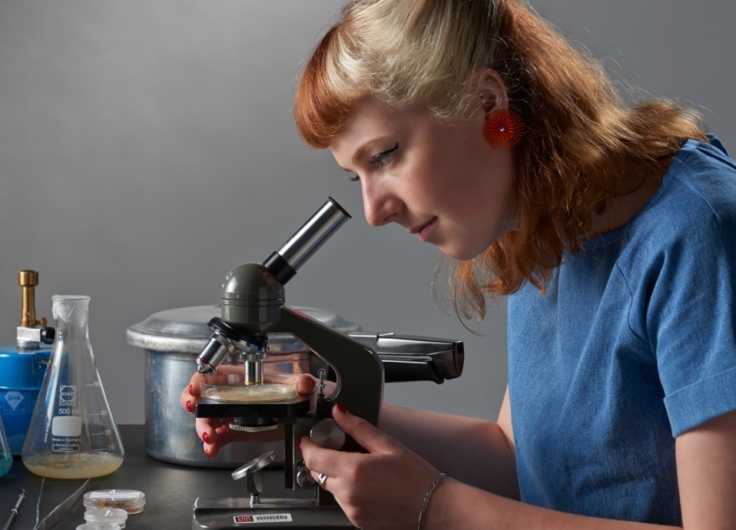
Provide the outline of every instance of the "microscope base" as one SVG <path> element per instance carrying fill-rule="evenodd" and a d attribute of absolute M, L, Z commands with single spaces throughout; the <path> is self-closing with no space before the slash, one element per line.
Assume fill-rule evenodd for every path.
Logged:
<path fill-rule="evenodd" d="M 292 530 L 332 529 L 356 530 L 338 505 L 317 505 L 315 499 L 264 499 L 258 504 L 252 506 L 248 498 L 227 498 L 219 499 L 197 498 L 194 504 L 192 524 L 192 530 L 216 530 L 266 528 L 273 530 L 286 529 Z"/>

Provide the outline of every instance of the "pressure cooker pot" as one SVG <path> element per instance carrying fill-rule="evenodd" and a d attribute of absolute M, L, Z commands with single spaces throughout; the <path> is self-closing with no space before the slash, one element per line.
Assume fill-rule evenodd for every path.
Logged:
<path fill-rule="evenodd" d="M 182 391 L 196 371 L 196 358 L 207 344 L 212 333 L 207 324 L 212 318 L 221 315 L 220 306 L 197 306 L 166 310 L 154 314 L 127 329 L 127 340 L 131 345 L 142 348 L 145 353 L 145 443 L 148 454 L 157 459 L 177 464 L 199 467 L 235 468 L 269 451 L 275 451 L 275 465 L 284 464 L 283 441 L 230 444 L 221 449 L 215 458 L 206 457 L 195 429 L 195 417 L 181 407 L 179 400 Z M 398 336 L 391 333 L 364 333 L 360 326 L 326 310 L 306 307 L 292 307 L 323 324 L 348 335 L 376 352 L 383 363 L 385 382 L 393 382 L 425 380 L 441 383 L 446 379 L 458 377 L 462 372 L 464 361 L 463 342 L 412 336 Z M 311 353 L 305 344 L 289 332 L 268 333 L 268 362 L 282 374 L 309 373 L 317 377 L 320 369 L 329 368 L 319 357 Z M 242 360 L 233 355 L 228 362 L 242 365 Z"/>
<path fill-rule="evenodd" d="M 283 442 L 229 444 L 220 450 L 215 458 L 205 456 L 201 442 L 195 430 L 195 417 L 181 407 L 179 400 L 181 392 L 187 386 L 196 369 L 195 359 L 207 343 L 211 334 L 206 322 L 220 314 L 220 306 L 196 306 L 161 311 L 128 328 L 127 339 L 130 344 L 145 350 L 145 444 L 148 454 L 154 458 L 172 463 L 198 467 L 235 468 L 260 455 L 272 450 L 276 453 L 276 463 L 283 463 Z M 268 335 L 269 361 L 278 363 L 279 371 L 301 373 L 310 372 L 309 364 L 311 355 L 305 345 L 289 333 L 273 333 Z M 296 308 L 326 325 L 343 332 L 360 331 L 360 326 L 329 312 L 314 308 L 300 307 Z M 243 362 L 235 357 L 231 362 Z"/>

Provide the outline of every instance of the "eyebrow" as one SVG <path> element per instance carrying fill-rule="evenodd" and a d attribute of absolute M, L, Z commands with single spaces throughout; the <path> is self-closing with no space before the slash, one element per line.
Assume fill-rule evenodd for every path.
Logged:
<path fill-rule="evenodd" d="M 376 144 L 391 137 L 388 134 L 383 136 L 376 137 L 367 141 L 358 148 L 353 155 L 351 161 L 354 164 L 359 164 L 361 158 L 365 156 L 366 151 L 367 151 Z M 338 165 L 342 170 L 348 172 L 353 173 L 355 172 L 351 170 Z"/>
<path fill-rule="evenodd" d="M 376 144 L 390 137 L 387 135 L 383 135 L 369 140 L 360 146 L 355 152 L 352 158 L 352 161 L 354 164 L 358 164 L 368 150 Z"/>

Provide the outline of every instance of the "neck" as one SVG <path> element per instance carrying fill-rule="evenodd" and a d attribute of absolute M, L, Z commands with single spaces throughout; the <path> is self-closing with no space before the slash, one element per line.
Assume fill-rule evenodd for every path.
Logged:
<path fill-rule="evenodd" d="M 651 165 L 625 168 L 621 173 L 627 176 L 618 187 L 624 190 L 615 193 L 605 210 L 601 213 L 593 216 L 591 228 L 593 234 L 597 235 L 617 229 L 627 224 L 644 207 L 659 188 L 671 161 L 670 157 L 657 161 Z"/>

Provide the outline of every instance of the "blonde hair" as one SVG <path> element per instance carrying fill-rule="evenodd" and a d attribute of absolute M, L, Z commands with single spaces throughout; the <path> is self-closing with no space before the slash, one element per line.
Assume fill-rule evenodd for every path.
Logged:
<path fill-rule="evenodd" d="M 578 50 L 533 11 L 513 0 L 355 0 L 346 5 L 338 22 L 326 33 L 306 65 L 295 98 L 295 119 L 300 134 L 311 147 L 326 148 L 339 132 L 357 102 L 368 95 L 397 110 L 421 103 L 439 118 L 460 117 L 467 112 L 473 92 L 473 73 L 486 67 L 495 70 L 505 82 L 510 108 L 519 114 L 526 125 L 523 140 L 514 148 L 517 222 L 516 230 L 506 233 L 475 259 L 458 263 L 451 278 L 451 299 L 459 317 L 485 316 L 486 294 L 512 294 L 528 281 L 542 291 L 551 271 L 560 264 L 564 250 L 578 251 L 590 233 L 594 214 L 602 212 L 614 197 L 631 189 L 626 169 L 643 174 L 660 171 L 686 138 L 705 139 L 699 114 L 666 100 L 651 98 L 630 107 L 624 103 L 601 64 L 583 51 Z"/>

